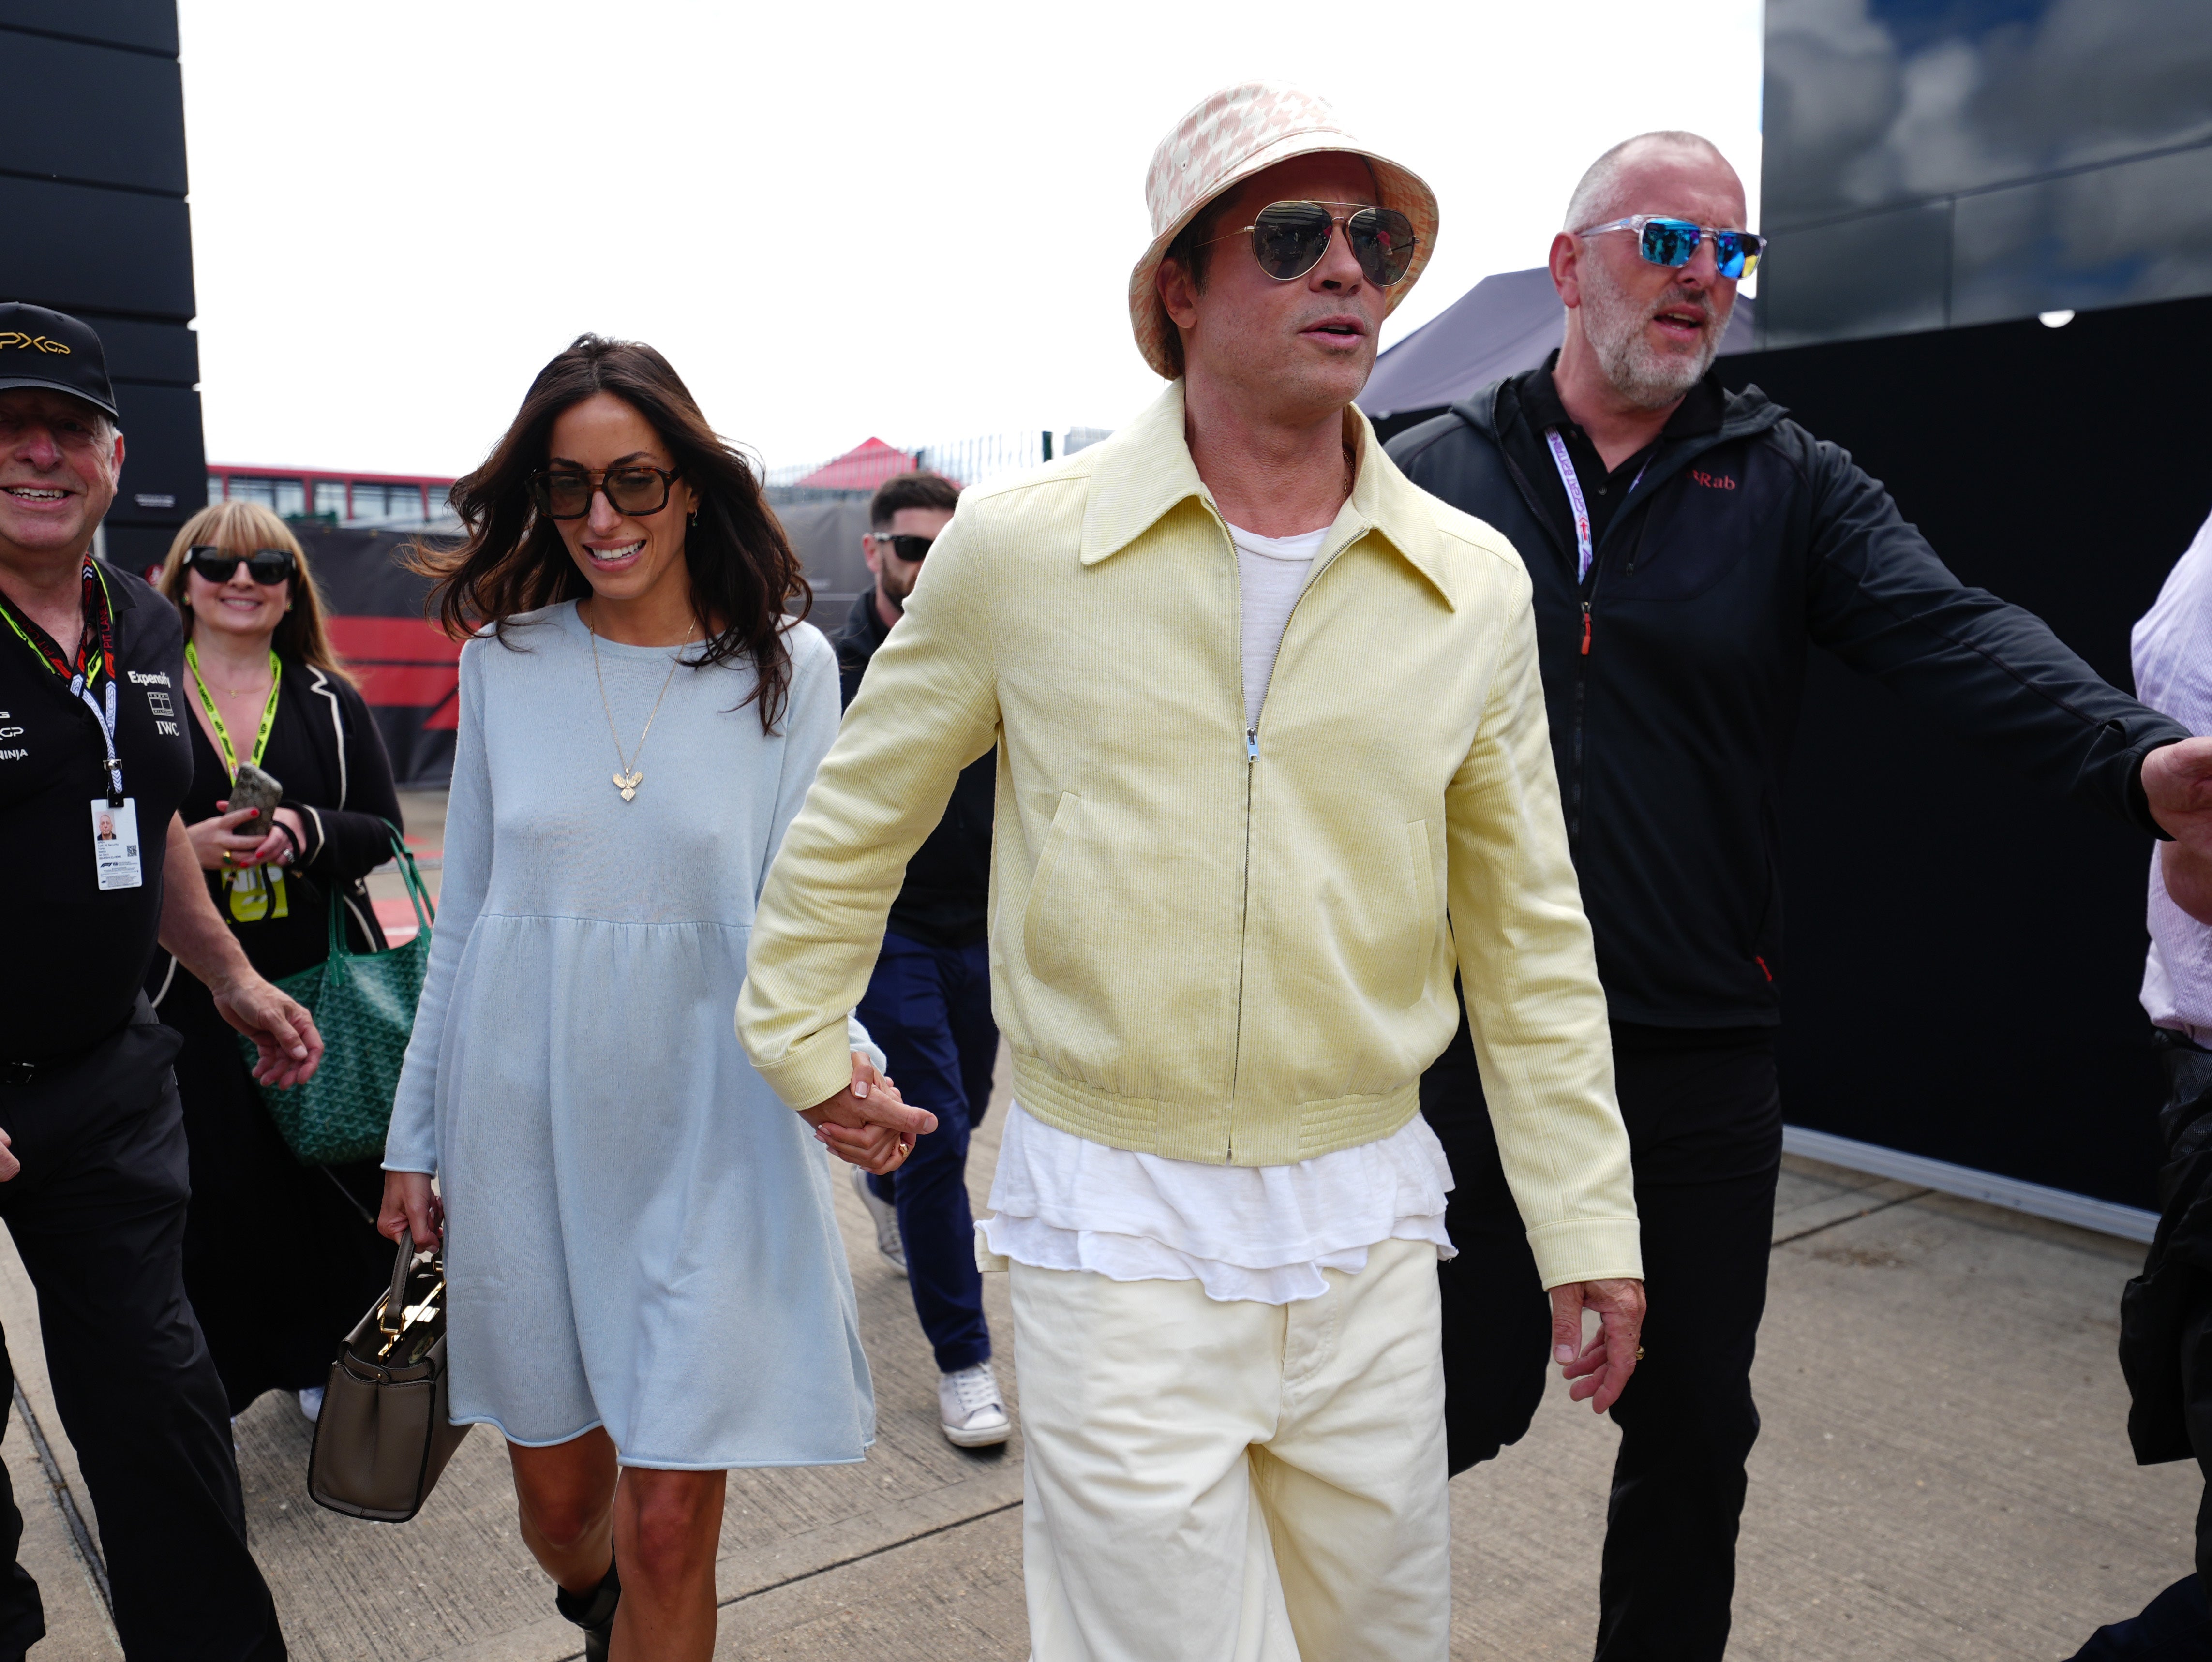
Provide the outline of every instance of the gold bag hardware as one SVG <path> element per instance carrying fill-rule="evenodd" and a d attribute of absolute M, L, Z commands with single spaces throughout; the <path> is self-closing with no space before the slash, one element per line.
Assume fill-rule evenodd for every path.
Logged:
<path fill-rule="evenodd" d="M 391 1286 L 348 1337 L 331 1371 L 309 1459 L 308 1487 L 312 1499 L 329 1509 L 370 1521 L 403 1522 L 416 1516 L 470 1428 L 449 1423 L 445 1276 L 441 1253 L 416 1253 L 410 1233 L 402 1233 Z"/>

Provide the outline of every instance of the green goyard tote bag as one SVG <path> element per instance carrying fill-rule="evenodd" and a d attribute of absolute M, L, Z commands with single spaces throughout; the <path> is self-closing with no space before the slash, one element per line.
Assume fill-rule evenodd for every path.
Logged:
<path fill-rule="evenodd" d="M 331 895 L 329 954 L 325 961 L 275 983 L 310 1012 L 324 1040 L 325 1050 L 316 1073 L 303 1084 L 287 1088 L 260 1087 L 262 1098 L 289 1149 L 303 1165 L 330 1165 L 381 1157 L 430 949 L 434 909 L 414 858 L 394 830 L 392 847 L 417 917 L 418 931 L 412 941 L 381 952 L 356 955 L 347 945 L 343 895 Z M 242 1034 L 239 1040 L 250 1066 L 258 1053 Z"/>

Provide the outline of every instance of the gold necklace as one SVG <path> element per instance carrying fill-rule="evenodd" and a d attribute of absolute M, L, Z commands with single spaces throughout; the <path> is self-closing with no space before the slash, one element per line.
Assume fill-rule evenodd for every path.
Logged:
<path fill-rule="evenodd" d="M 641 756 L 646 739 L 681 660 L 681 651 L 692 641 L 696 630 L 678 643 L 672 659 L 670 670 L 646 723 L 634 752 L 625 759 L 604 682 L 604 676 L 597 647 L 597 632 L 586 621 L 586 625 L 591 640 L 595 672 L 611 736 L 617 754 L 618 769 L 611 777 L 625 803 L 633 800 L 644 776 L 635 763 Z"/>

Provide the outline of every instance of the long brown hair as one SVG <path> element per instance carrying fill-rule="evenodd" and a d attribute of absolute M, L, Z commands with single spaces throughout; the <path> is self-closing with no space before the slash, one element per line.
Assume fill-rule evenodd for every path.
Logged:
<path fill-rule="evenodd" d="M 416 545 L 410 567 L 436 579 L 426 606 L 455 640 L 489 623 L 501 642 L 517 615 L 592 594 L 554 522 L 536 513 L 527 489 L 530 476 L 548 464 L 552 425 L 562 412 L 599 392 L 611 393 L 636 409 L 672 452 L 680 476 L 696 494 L 698 507 L 684 543 L 694 615 L 707 638 L 693 665 L 702 668 L 744 656 L 755 667 L 759 713 L 764 731 L 773 731 L 786 708 L 791 671 L 785 637 L 787 602 L 798 598 L 801 617 L 811 602 L 811 587 L 746 457 L 714 432 L 685 385 L 663 355 L 650 346 L 586 333 L 548 363 L 534 379 L 515 418 L 483 464 L 452 487 L 451 503 L 469 532 L 462 546 L 447 552 Z"/>
<path fill-rule="evenodd" d="M 350 684 L 350 679 L 327 636 L 325 605 L 301 545 L 290 528 L 268 506 L 247 500 L 229 500 L 201 509 L 179 531 L 167 552 L 155 586 L 181 613 L 188 639 L 196 620 L 185 597 L 185 555 L 194 545 L 213 545 L 242 558 L 264 547 L 289 551 L 296 564 L 290 586 L 291 606 L 276 624 L 271 643 L 280 656 L 313 666 Z"/>

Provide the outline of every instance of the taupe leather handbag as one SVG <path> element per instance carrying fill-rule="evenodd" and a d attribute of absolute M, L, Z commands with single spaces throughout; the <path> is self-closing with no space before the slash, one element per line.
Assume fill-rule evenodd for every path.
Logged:
<path fill-rule="evenodd" d="M 310 1455 L 307 1488 L 313 1501 L 330 1509 L 367 1520 L 403 1522 L 416 1515 L 470 1427 L 449 1424 L 445 1276 L 440 1253 L 416 1253 L 411 1234 L 402 1233 L 391 1286 L 350 1333 L 331 1371 Z"/>

